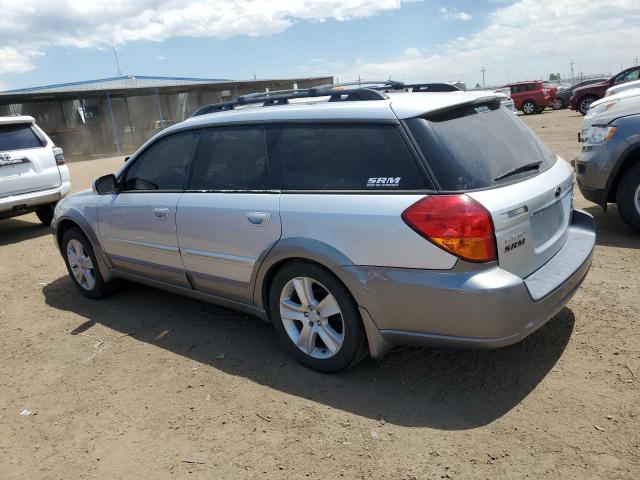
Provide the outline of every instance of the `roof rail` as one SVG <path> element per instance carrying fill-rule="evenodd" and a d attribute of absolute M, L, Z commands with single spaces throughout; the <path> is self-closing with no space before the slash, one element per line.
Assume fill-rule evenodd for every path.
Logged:
<path fill-rule="evenodd" d="M 367 81 L 322 85 L 305 89 L 299 89 L 259 92 L 240 96 L 235 100 L 206 105 L 196 110 L 191 116 L 195 116 L 231 110 L 238 106 L 253 104 L 260 104 L 264 106 L 287 105 L 291 99 L 306 98 L 329 97 L 329 102 L 377 100 L 383 100 L 388 98 L 385 92 L 402 90 L 416 92 L 445 92 L 461 90 L 450 84 L 440 83 L 405 84 L 397 81 L 389 80 L 387 81 Z"/>
<path fill-rule="evenodd" d="M 231 110 L 238 106 L 253 104 L 261 104 L 264 106 L 285 105 L 289 103 L 289 100 L 301 98 L 315 98 L 328 96 L 330 102 L 349 101 L 376 100 L 381 100 L 389 98 L 383 92 L 373 88 L 344 88 L 346 85 L 323 85 L 306 89 L 285 90 L 270 92 L 262 92 L 243 95 L 234 100 L 204 106 L 195 111 L 191 116 L 197 116 L 205 114 Z"/>

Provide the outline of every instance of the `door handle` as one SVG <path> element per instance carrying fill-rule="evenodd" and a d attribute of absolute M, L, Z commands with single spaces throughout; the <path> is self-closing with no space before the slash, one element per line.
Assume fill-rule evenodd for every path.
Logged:
<path fill-rule="evenodd" d="M 169 208 L 153 208 L 152 212 L 154 217 L 159 219 L 163 219 L 167 218 L 169 212 Z"/>
<path fill-rule="evenodd" d="M 265 226 L 269 223 L 270 217 L 270 213 L 266 212 L 246 212 L 246 217 L 250 224 L 257 226 Z"/>

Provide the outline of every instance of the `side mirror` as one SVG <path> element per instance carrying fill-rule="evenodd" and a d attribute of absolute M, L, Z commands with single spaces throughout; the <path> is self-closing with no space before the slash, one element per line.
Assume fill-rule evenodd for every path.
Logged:
<path fill-rule="evenodd" d="M 117 193 L 117 181 L 115 175 L 110 174 L 97 178 L 93 183 L 93 191 L 99 195 L 107 194 Z"/>

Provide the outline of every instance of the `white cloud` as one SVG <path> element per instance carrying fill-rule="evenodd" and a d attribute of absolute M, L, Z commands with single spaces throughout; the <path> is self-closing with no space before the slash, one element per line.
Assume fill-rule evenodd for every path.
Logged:
<path fill-rule="evenodd" d="M 465 21 L 471 20 L 472 16 L 464 11 L 460 11 L 455 8 L 440 7 L 438 10 L 442 15 L 443 18 L 448 19 L 455 19 Z"/>
<path fill-rule="evenodd" d="M 96 47 L 101 48 L 137 40 L 160 41 L 177 36 L 226 38 L 238 35 L 260 36 L 278 34 L 300 20 L 320 22 L 330 19 L 341 21 L 365 17 L 400 8 L 402 0 L 207 0 L 19 0 L 0 0 L 0 33 L 0 73 L 23 72 L 34 68 L 32 61 L 48 46 Z"/>
<path fill-rule="evenodd" d="M 412 47 L 399 54 L 397 58 L 385 61 L 362 59 L 348 71 L 340 73 L 340 79 L 352 79 L 360 75 L 364 78 L 386 78 L 390 75 L 398 80 L 447 81 L 464 79 L 468 85 L 481 81 L 480 69 L 484 66 L 487 70 L 487 83 L 505 83 L 510 80 L 540 78 L 552 72 L 568 73 L 570 60 L 576 62 L 575 73 L 614 73 L 631 65 L 640 39 L 640 2 L 636 0 L 538 0 L 520 0 L 508 5 L 499 5 L 489 17 L 487 26 L 468 37 L 460 37 L 429 50 Z M 410 51 L 422 52 L 421 56 L 406 55 Z"/>
<path fill-rule="evenodd" d="M 44 54 L 40 51 L 32 48 L 18 48 L 11 46 L 0 46 L 0 73 L 23 73 L 34 69 L 35 66 L 32 62 L 33 59 Z"/>

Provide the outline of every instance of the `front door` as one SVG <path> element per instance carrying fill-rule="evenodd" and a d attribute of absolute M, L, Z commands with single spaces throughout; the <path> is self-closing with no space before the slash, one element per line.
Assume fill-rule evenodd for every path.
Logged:
<path fill-rule="evenodd" d="M 178 201 L 177 216 L 178 239 L 186 272 L 195 289 L 246 303 L 252 301 L 251 279 L 257 260 L 280 238 L 279 193 L 268 190 L 265 138 L 263 128 L 259 126 L 212 127 L 202 131 L 190 187 Z"/>
<path fill-rule="evenodd" d="M 177 205 L 183 193 L 190 162 L 198 137 L 198 131 L 188 131 L 169 135 L 160 139 L 130 160 L 131 164 L 119 179 L 120 191 L 116 194 L 104 196 L 100 201 L 98 214 L 100 235 L 106 252 L 116 269 L 166 283 L 188 287 L 179 249 L 176 226 Z"/>

